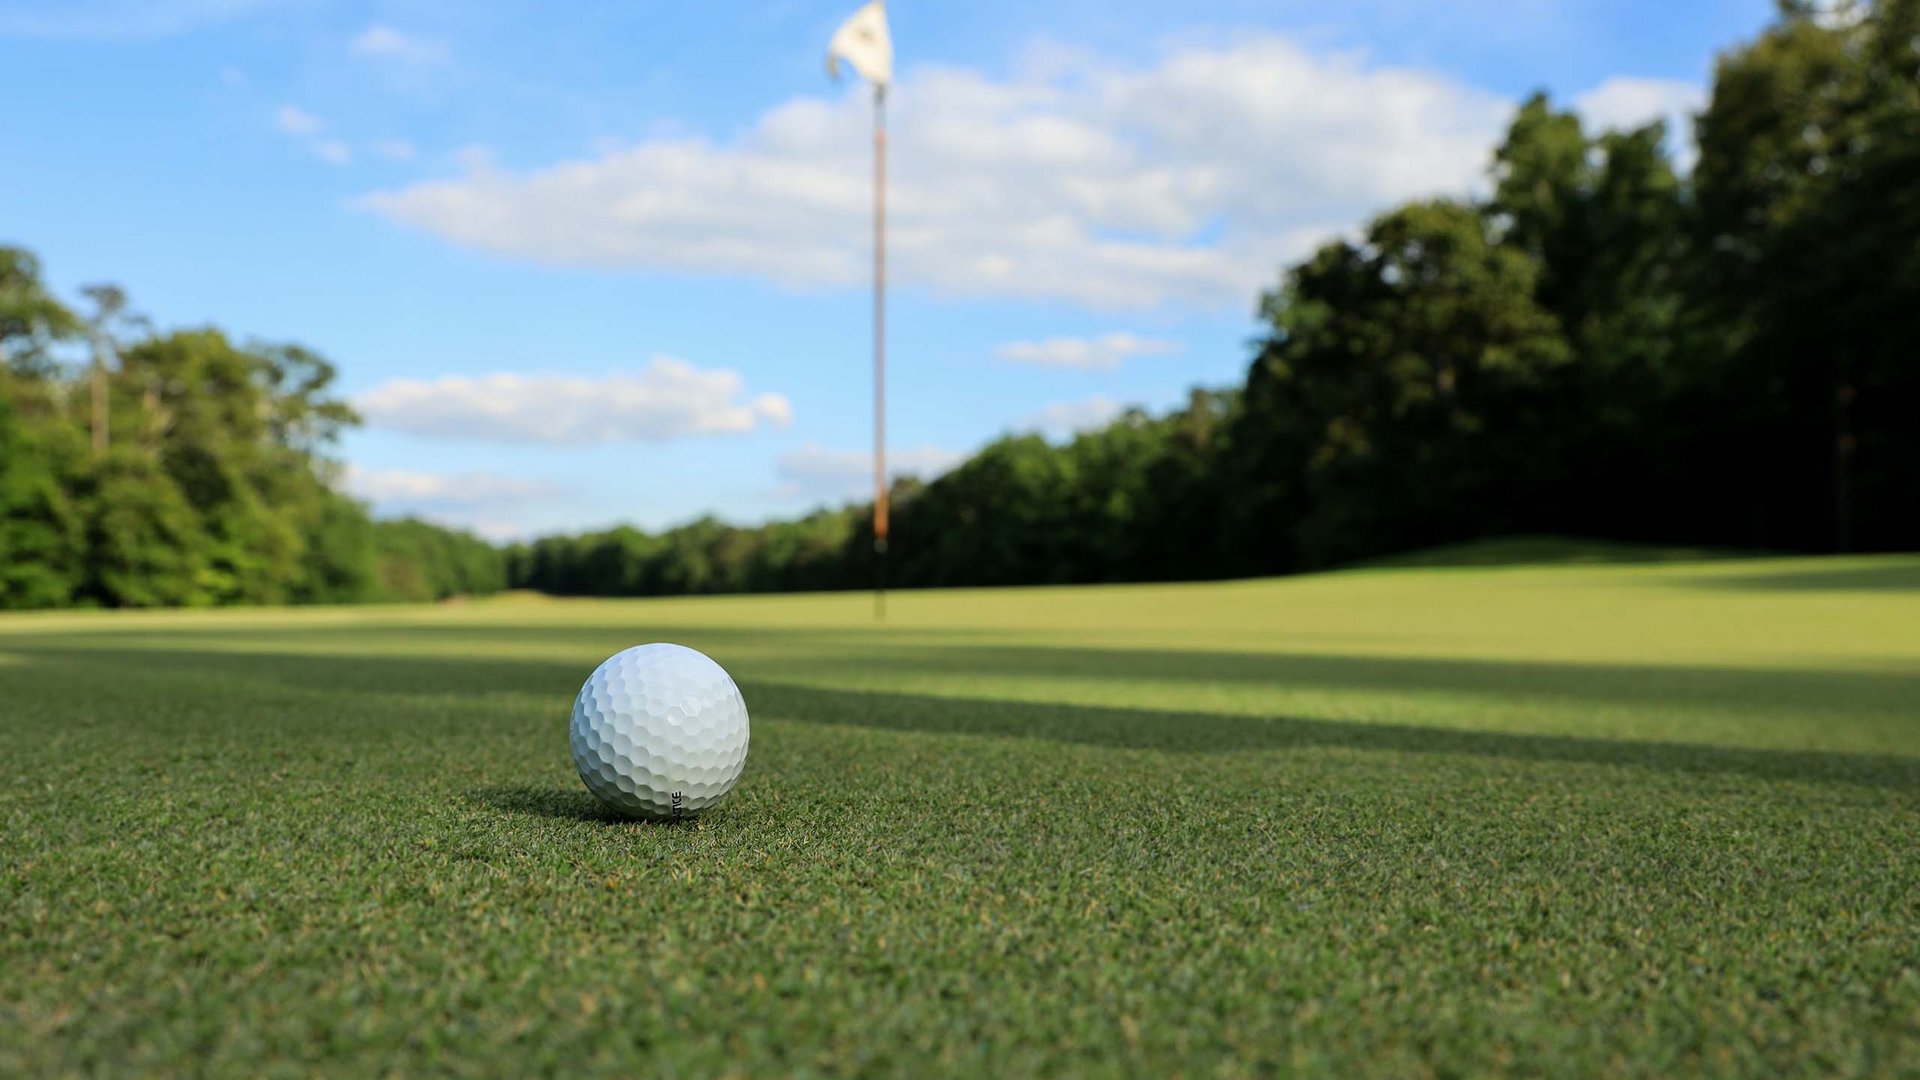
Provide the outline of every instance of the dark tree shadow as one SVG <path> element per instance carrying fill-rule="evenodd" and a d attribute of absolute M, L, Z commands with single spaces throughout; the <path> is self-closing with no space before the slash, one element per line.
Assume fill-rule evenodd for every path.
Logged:
<path fill-rule="evenodd" d="M 899 646 L 876 656 L 824 656 L 809 663 L 809 673 L 866 674 L 883 667 L 888 671 L 965 677 L 979 675 L 1090 679 L 1127 679 L 1215 686 L 1223 684 L 1416 694 L 1437 691 L 1549 703 L 1557 700 L 1671 707 L 1733 708 L 1758 713 L 1827 711 L 1841 701 L 1855 714 L 1920 718 L 1920 673 L 1692 665 L 1544 662 L 1410 656 L 1375 656 L 1293 652 L 1225 652 L 1108 648 L 974 646 L 949 644 L 938 646 Z"/>
<path fill-rule="evenodd" d="M 1632 565 L 1734 558 L 1753 558 L 1759 553 L 1747 550 L 1676 546 L 1602 540 L 1553 535 L 1518 535 L 1453 543 L 1364 560 L 1341 569 L 1423 569 L 1597 565 Z"/>
<path fill-rule="evenodd" d="M 1679 773 L 1731 773 L 1773 780 L 1849 783 L 1920 792 L 1920 758 L 1847 753 L 1759 750 L 1688 743 L 1488 732 L 1395 724 L 1176 712 L 827 690 L 756 682 L 745 689 L 757 714 L 800 722 L 1039 739 L 1178 753 L 1217 753 L 1327 747 L 1396 752 L 1624 766 Z"/>
<path fill-rule="evenodd" d="M 1037 739 L 1176 753 L 1218 753 L 1318 747 L 1616 765 L 1682 773 L 1732 773 L 1770 779 L 1861 784 L 1920 791 L 1920 757 L 1833 752 L 1761 750 L 1681 742 L 1489 732 L 1353 720 L 1270 717 L 820 688 L 789 683 L 776 671 L 759 678 L 742 671 L 742 688 L 755 719 Z M 1089 649 L 955 646 L 936 649 L 913 647 L 878 650 L 863 658 L 810 662 L 810 673 L 855 666 L 864 671 L 1128 678 L 1370 690 L 1471 692 L 1553 711 L 1563 699 L 1610 704 L 1688 705 L 1764 713 L 1788 708 L 1818 715 L 1840 703 L 1862 717 L 1920 718 L 1920 678 L 1908 673 L 1508 662 L 1483 660 Z M 473 698 L 505 693 L 548 698 L 555 716 L 563 717 L 585 671 L 581 663 L 480 656 L 469 659 L 101 648 L 56 645 L 14 650 L 78 670 L 82 685 L 108 667 L 166 678 L 179 675 L 362 696 L 358 708 L 369 717 L 394 712 L 402 698 Z M 498 809 L 576 820 L 606 820 L 588 792 L 503 787 L 474 795 Z"/>
<path fill-rule="evenodd" d="M 1690 580 L 1689 584 L 1702 588 L 1721 590 L 1768 592 L 1824 591 L 1845 592 L 1920 592 L 1920 559 L 1892 564 L 1770 571 L 1741 574 L 1701 576 Z"/>
<path fill-rule="evenodd" d="M 1920 717 L 1920 672 L 1517 661 L 1409 656 L 985 645 L 954 642 L 849 650 L 822 648 L 821 655 L 769 665 L 759 677 L 751 670 L 735 672 L 744 680 L 780 684 L 790 670 L 817 676 L 874 674 L 1143 680 L 1152 682 L 1417 694 L 1438 691 L 1553 707 L 1561 701 L 1734 710 L 1758 715 L 1829 712 L 1840 706 L 1855 716 L 1903 719 Z M 13 649 L 20 654 L 95 670 L 103 663 L 167 673 L 216 674 L 226 678 L 330 691 L 466 697 L 528 693 L 570 703 L 591 665 L 487 655 L 470 658 L 98 647 L 61 642 Z M 726 656 L 691 627 L 678 639 Z M 747 645 L 773 643 L 794 635 L 769 630 Z M 814 635 L 805 635 L 809 647 L 822 644 Z"/>

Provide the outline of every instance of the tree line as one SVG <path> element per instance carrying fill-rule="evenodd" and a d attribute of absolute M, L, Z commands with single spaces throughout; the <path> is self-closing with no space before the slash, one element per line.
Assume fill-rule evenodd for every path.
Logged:
<path fill-rule="evenodd" d="M 82 290 L 91 310 L 79 314 L 48 291 L 36 259 L 22 248 L 0 247 L 0 608 L 172 606 L 421 600 L 498 590 L 506 583 L 504 554 L 476 537 L 417 521 L 372 521 L 365 507 L 337 492 L 338 468 L 324 453 L 355 415 L 330 393 L 335 368 L 300 345 L 236 344 L 214 328 L 159 333 L 129 311 L 123 292 L 105 284 Z"/>
<path fill-rule="evenodd" d="M 1287 269 L 1257 303 L 1263 328 L 1242 386 L 1194 390 L 1183 406 L 1156 416 L 1140 409 L 1058 444 L 1032 434 L 1004 436 L 933 480 L 901 479 L 893 488 L 892 585 L 932 586 L 1151 580 L 1294 572 L 1449 541 L 1523 532 L 1793 551 L 1920 548 L 1920 0 L 1834 5 L 1786 1 L 1774 25 L 1719 60 L 1690 168 L 1679 166 L 1665 126 L 1595 131 L 1542 94 L 1522 105 L 1492 157 L 1485 196 L 1401 205 Z M 30 255 L 9 249 L 0 264 L 0 607 L 415 599 L 513 586 L 564 594 L 632 595 L 862 588 L 876 577 L 868 506 L 851 505 L 750 528 L 704 519 L 657 534 L 627 527 L 505 548 L 420 522 L 377 522 L 337 491 L 325 450 L 353 414 L 328 394 L 333 368 L 298 345 L 236 345 L 214 330 L 154 334 L 128 318 L 116 290 L 91 290 L 85 319 L 47 295 Z M 98 342 L 90 368 L 71 357 Z"/>
<path fill-rule="evenodd" d="M 1258 304 L 1264 328 L 1243 387 L 1195 391 L 1183 407 L 1158 417 L 1136 410 L 1058 446 L 1031 434 L 1005 436 L 930 483 L 902 479 L 893 490 L 892 583 L 925 586 L 1144 580 L 1295 572 L 1448 541 L 1524 532 L 1794 551 L 1920 548 L 1920 0 L 1887 0 L 1871 5 L 1785 3 L 1774 26 L 1719 59 L 1691 170 L 1678 169 L 1665 125 L 1597 132 L 1541 94 L 1520 107 L 1490 163 L 1490 191 L 1478 201 L 1432 200 L 1395 208 L 1289 269 Z M 509 552 L 513 583 L 559 593 L 636 594 L 862 587 L 875 579 L 867 507 L 852 507 L 752 529 L 705 520 L 655 536 L 629 529 L 541 540 Z"/>

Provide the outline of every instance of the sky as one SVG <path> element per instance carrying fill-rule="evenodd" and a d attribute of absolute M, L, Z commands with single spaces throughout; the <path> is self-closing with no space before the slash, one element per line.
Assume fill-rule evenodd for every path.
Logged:
<path fill-rule="evenodd" d="M 0 0 L 0 100 L 8 101 L 0 182 L 0 241 L 34 249 L 61 294 L 110 279 L 160 327 L 221 326 L 239 338 L 305 343 L 339 365 L 339 388 L 365 419 L 338 447 L 345 487 L 384 515 L 418 514 L 504 540 L 625 523 L 659 529 L 707 514 L 749 524 L 863 496 L 871 467 L 871 101 L 862 85 L 828 80 L 824 48 L 857 0 L 363 0 Z M 1163 411 L 1195 387 L 1244 379 L 1258 298 L 1293 262 L 1395 203 L 1483 191 L 1489 154 L 1517 102 L 1542 89 L 1598 127 L 1668 118 L 1680 161 L 1718 53 L 1752 36 L 1771 18 L 1772 0 L 1191 0 L 1187 2 L 899 0 L 889 5 L 897 78 L 889 99 L 889 452 L 894 471 L 932 476 L 998 435 L 1034 430 L 1057 440 L 1133 405 Z"/>

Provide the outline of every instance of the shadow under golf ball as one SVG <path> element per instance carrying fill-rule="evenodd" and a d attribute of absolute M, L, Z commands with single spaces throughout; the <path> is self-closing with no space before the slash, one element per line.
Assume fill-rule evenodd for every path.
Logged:
<path fill-rule="evenodd" d="M 697 818 L 651 820 L 623 815 L 606 806 L 587 791 L 540 785 L 511 785 L 480 788 L 469 791 L 468 796 L 477 803 L 498 811 L 560 820 L 608 824 L 638 824 L 669 827 L 693 825 Z"/>

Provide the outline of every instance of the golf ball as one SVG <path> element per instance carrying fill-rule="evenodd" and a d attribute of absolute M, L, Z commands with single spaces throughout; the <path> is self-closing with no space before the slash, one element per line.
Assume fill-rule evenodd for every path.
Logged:
<path fill-rule="evenodd" d="M 575 702 L 569 729 L 573 761 L 586 787 L 606 805 L 630 817 L 670 819 L 696 814 L 721 802 L 736 784 L 748 755 L 749 727 L 746 705 L 735 683 L 719 664 L 696 650 L 673 644 L 655 643 L 628 648 L 604 661 L 586 681 Z"/>

